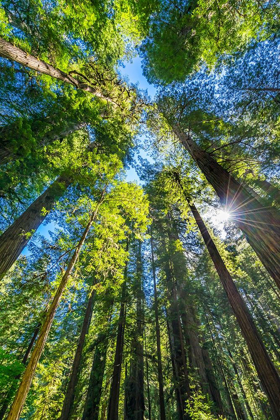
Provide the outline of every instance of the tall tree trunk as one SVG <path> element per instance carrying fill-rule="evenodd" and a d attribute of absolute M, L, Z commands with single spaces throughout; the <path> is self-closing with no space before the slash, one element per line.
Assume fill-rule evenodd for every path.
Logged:
<path fill-rule="evenodd" d="M 20 375 L 17 375 L 14 379 L 16 380 L 15 381 L 12 385 L 7 394 L 2 404 L 2 406 L 0 412 L 0 420 L 4 419 L 7 410 L 9 406 L 11 400 L 16 389 L 16 384 L 18 379 L 20 379 Z M 22 362 L 25 366 L 35 341 L 37 337 L 40 330 L 40 323 L 35 329 L 27 349 L 26 350 L 23 357 Z"/>
<path fill-rule="evenodd" d="M 99 91 L 95 88 L 91 86 L 83 81 L 82 82 L 75 78 L 70 74 L 68 74 L 39 59 L 38 59 L 7 41 L 1 38 L 0 39 L 0 56 L 16 62 L 31 69 L 36 71 L 50 76 L 54 78 L 70 84 L 78 89 L 88 92 L 98 97 L 106 100 L 109 102 L 113 102 L 111 98 L 106 97 Z"/>
<path fill-rule="evenodd" d="M 71 274 L 79 257 L 82 248 L 92 224 L 96 217 L 100 206 L 104 198 L 105 189 L 95 210 L 92 214 L 86 228 L 70 261 L 52 302 L 47 312 L 46 317 L 42 325 L 40 333 L 37 341 L 23 376 L 13 403 L 10 410 L 7 420 L 18 420 L 19 418 L 28 393 L 40 358 L 44 349 L 47 338 L 58 306 L 63 293 L 66 287 Z"/>
<path fill-rule="evenodd" d="M 73 409 L 73 405 L 75 397 L 75 393 L 80 371 L 80 367 L 85 340 L 90 326 L 92 315 L 94 303 L 94 299 L 95 293 L 92 291 L 88 301 L 84 318 L 77 347 L 73 363 L 72 368 L 70 379 L 67 388 L 64 401 L 61 415 L 59 420 L 67 420 L 71 418 L 71 414 Z"/>
<path fill-rule="evenodd" d="M 121 374 L 123 354 L 124 340 L 124 335 L 126 319 L 126 278 L 127 268 L 126 266 L 125 275 L 125 281 L 122 288 L 121 306 L 120 310 L 118 328 L 116 348 L 114 363 L 113 375 L 111 384 L 107 420 L 118 420 L 118 416 L 119 398 L 120 388 Z"/>
<path fill-rule="evenodd" d="M 103 378 L 105 369 L 106 361 L 106 357 L 109 340 L 109 335 L 108 330 L 104 333 L 99 334 L 93 360 L 90 376 L 86 400 L 84 408 L 82 420 L 91 420 L 98 419 L 99 412 Z"/>
<path fill-rule="evenodd" d="M 136 327 L 133 333 L 133 337 L 131 345 L 131 350 L 130 373 L 126 381 L 126 420 L 143 420 L 145 411 L 144 396 L 144 352 L 143 348 L 144 328 L 143 294 L 142 287 L 142 266 L 141 243 L 142 242 L 138 241 L 139 248 L 137 256 L 135 287 L 134 287 L 136 298 L 136 314 L 137 318 Z"/>
<path fill-rule="evenodd" d="M 207 380 L 209 385 L 211 396 L 212 399 L 215 404 L 216 408 L 216 410 L 219 414 L 223 416 L 224 414 L 224 409 L 220 392 L 215 376 L 213 366 L 211 359 L 209 355 L 208 349 L 204 346 L 202 349 L 202 351 L 204 362 L 206 372 Z"/>
<path fill-rule="evenodd" d="M 201 149 L 192 139 L 190 136 L 181 131 L 180 126 L 173 126 L 174 132 L 193 158 L 209 182 L 214 188 L 222 203 L 227 206 L 228 210 L 232 212 L 231 217 L 245 234 L 248 241 L 253 248 L 267 270 L 280 288 L 280 222 L 275 213 L 271 211 L 248 193 L 246 189 L 237 181 L 206 152 Z"/>
<path fill-rule="evenodd" d="M 198 226 L 202 236 L 216 269 L 226 293 L 231 306 L 246 342 L 260 379 L 262 385 L 269 399 L 272 411 L 275 419 L 280 419 L 280 407 L 279 403 L 280 397 L 280 378 L 262 342 L 254 323 L 246 306 L 234 283 L 232 278 L 223 261 L 208 231 L 195 206 L 189 202 L 190 208 Z"/>
<path fill-rule="evenodd" d="M 48 212 L 52 209 L 55 203 L 64 193 L 71 182 L 71 177 L 62 174 L 51 186 L 47 188 L 45 192 L 38 197 L 28 208 L 0 237 L 0 253 L 1 257 L 0 262 L 0 279 L 2 279 L 18 258 L 24 248 L 28 243 L 32 235 L 37 229 L 46 217 L 46 212 L 42 213 L 43 207 Z"/>
<path fill-rule="evenodd" d="M 151 413 L 151 403 L 150 388 L 150 384 L 149 367 L 148 358 L 147 355 L 145 359 L 146 363 L 146 372 L 147 390 L 148 408 L 148 419 L 151 420 L 152 420 Z M 145 338 L 145 348 L 146 346 L 146 336 Z M 147 347 L 146 349 L 146 354 L 147 352 Z"/>
<path fill-rule="evenodd" d="M 153 276 L 154 296 L 154 307 L 155 313 L 156 329 L 157 351 L 158 372 L 159 394 L 160 416 L 160 420 L 166 420 L 165 405 L 164 398 L 163 375 L 162 365 L 161 350 L 160 328 L 159 324 L 158 301 L 157 292 L 156 279 L 155 262 L 154 257 L 153 236 L 151 231 L 151 245 L 152 267 Z"/>

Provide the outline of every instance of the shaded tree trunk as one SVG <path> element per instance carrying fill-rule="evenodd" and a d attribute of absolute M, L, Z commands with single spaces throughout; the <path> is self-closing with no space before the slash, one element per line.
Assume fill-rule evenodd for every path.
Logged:
<path fill-rule="evenodd" d="M 47 188 L 45 192 L 38 197 L 28 208 L 0 237 L 0 253 L 1 257 L 0 262 L 0 279 L 2 279 L 15 262 L 31 238 L 33 233 L 35 232 L 46 217 L 46 212 L 42 213 L 43 207 L 48 212 L 52 209 L 55 203 L 64 193 L 71 182 L 71 178 L 66 175 L 61 175 L 56 181 Z"/>
<path fill-rule="evenodd" d="M 141 243 L 139 240 L 138 244 L 139 248 L 137 256 L 136 269 L 135 292 L 137 301 L 136 302 L 136 317 L 137 315 L 136 329 L 133 333 L 133 336 L 131 348 L 131 352 L 130 373 L 126 381 L 126 410 L 125 408 L 126 415 L 126 419 L 137 420 L 143 420 L 145 408 L 144 399 L 144 351 L 143 347 L 144 329 L 143 293 L 142 288 L 142 264 Z"/>
<path fill-rule="evenodd" d="M 7 410 L 9 406 L 11 400 L 16 389 L 16 383 L 17 382 L 13 383 L 5 398 L 0 411 L 0 420 L 4 419 Z M 23 357 L 22 362 L 25 366 L 35 341 L 37 337 L 40 330 L 40 323 L 35 329 L 27 349 L 26 350 Z M 14 378 L 16 382 L 19 378 L 20 380 L 20 375 L 18 375 Z"/>
<path fill-rule="evenodd" d="M 90 93 L 109 102 L 113 102 L 110 98 L 106 97 L 99 91 L 95 88 L 86 83 L 75 78 L 70 74 L 64 72 L 41 60 L 33 56 L 12 44 L 4 39 L 0 38 L 0 56 L 16 62 L 31 69 L 67 83 L 77 88 Z"/>
<path fill-rule="evenodd" d="M 126 319 L 126 274 L 127 268 L 126 266 L 125 275 L 125 281 L 122 288 L 121 306 L 120 310 L 118 328 L 115 357 L 114 360 L 114 365 L 113 374 L 110 391 L 110 395 L 109 399 L 107 420 L 117 420 L 118 418 L 119 398 L 120 388 L 121 374 L 123 355 L 124 339 L 124 335 Z"/>
<path fill-rule="evenodd" d="M 82 420 L 93 420 L 98 418 L 102 388 L 102 385 L 106 362 L 106 357 L 109 339 L 108 331 L 105 333 L 101 333 L 98 338 L 93 360 L 90 376 L 86 400 L 84 408 Z"/>
<path fill-rule="evenodd" d="M 154 257 L 153 236 L 151 231 L 151 245 L 152 267 L 153 276 L 154 296 L 154 307 L 155 313 L 156 329 L 157 351 L 157 357 L 158 367 L 157 371 L 158 375 L 159 391 L 160 419 L 162 420 L 166 420 L 165 406 L 164 397 L 163 376 L 161 350 L 160 328 L 159 324 L 158 301 L 157 292 L 156 279 L 155 262 Z"/>
<path fill-rule="evenodd" d="M 94 297 L 96 293 L 92 292 L 88 300 L 88 301 L 84 318 L 77 347 L 72 367 L 72 369 L 66 392 L 64 401 L 61 415 L 59 420 L 68 420 L 71 416 L 75 395 L 76 388 L 78 381 L 83 350 L 85 342 L 86 336 L 88 332 L 90 326 L 92 315 L 94 303 Z"/>
<path fill-rule="evenodd" d="M 253 321 L 246 306 L 235 285 L 232 278 L 225 265 L 210 235 L 195 206 L 189 202 L 190 208 L 192 212 L 216 269 L 226 293 L 229 301 L 246 342 L 254 363 L 263 387 L 268 397 L 275 420 L 280 418 L 280 407 L 279 403 L 280 395 L 280 378 L 263 344 Z"/>
<path fill-rule="evenodd" d="M 43 352 L 48 335 L 58 306 L 63 293 L 66 287 L 71 274 L 79 257 L 83 245 L 85 241 L 93 222 L 97 216 L 99 208 L 104 198 L 104 190 L 98 205 L 92 214 L 88 223 L 79 242 L 64 274 L 51 304 L 47 312 L 46 317 L 42 325 L 39 336 L 23 376 L 21 382 L 7 418 L 7 420 L 18 420 L 19 418 L 33 379 L 40 358 Z"/>
<path fill-rule="evenodd" d="M 231 213 L 231 217 L 245 234 L 248 241 L 279 288 L 280 288 L 280 222 L 275 213 L 271 211 L 248 193 L 246 189 L 237 181 L 206 152 L 201 149 L 192 139 L 190 136 L 181 131 L 180 126 L 173 126 L 174 132 L 193 158 L 211 185 L 212 185 L 220 199 L 221 203 L 226 206 Z"/>

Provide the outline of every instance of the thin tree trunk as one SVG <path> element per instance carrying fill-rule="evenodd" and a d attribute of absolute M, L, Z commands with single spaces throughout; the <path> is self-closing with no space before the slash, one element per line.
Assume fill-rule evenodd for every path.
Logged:
<path fill-rule="evenodd" d="M 146 372 L 147 390 L 148 408 L 148 419 L 151 420 L 152 420 L 151 413 L 151 405 L 150 388 L 150 384 L 149 369 L 148 358 L 147 355 L 145 359 L 146 363 Z M 145 348 L 146 346 L 146 336 L 145 338 Z M 147 352 L 147 347 L 146 349 L 146 354 Z"/>
<path fill-rule="evenodd" d="M 122 288 L 121 306 L 120 310 L 119 319 L 117 339 L 115 356 L 114 363 L 114 367 L 112 381 L 110 391 L 110 395 L 108 407 L 108 411 L 107 420 L 118 420 L 118 416 L 119 398 L 120 388 L 121 374 L 123 354 L 124 340 L 124 335 L 126 319 L 126 274 L 127 268 L 126 266 L 125 275 L 125 281 Z"/>
<path fill-rule="evenodd" d="M 6 412 L 8 408 L 14 392 L 16 388 L 16 383 L 12 384 L 12 385 L 5 398 L 0 411 L 0 420 L 4 419 Z M 30 353 L 40 330 L 40 323 L 35 329 L 27 349 L 23 357 L 22 362 L 25 366 L 28 359 Z M 20 375 L 18 375 L 13 379 L 17 380 L 20 379 Z"/>
<path fill-rule="evenodd" d="M 254 363 L 263 387 L 269 399 L 272 411 L 275 419 L 280 419 L 280 407 L 279 403 L 280 397 L 280 379 L 276 370 L 261 340 L 257 330 L 247 308 L 234 283 L 232 278 L 223 261 L 208 231 L 195 206 L 189 202 L 190 208 L 192 212 L 216 269 L 226 293 L 229 301 L 246 342 Z"/>
<path fill-rule="evenodd" d="M 156 279 L 155 262 L 154 257 L 153 236 L 151 231 L 151 245 L 152 267 L 153 276 L 154 296 L 154 307 L 155 313 L 156 329 L 157 351 L 158 373 L 159 393 L 160 415 L 160 420 L 166 420 L 165 405 L 164 398 L 163 375 L 162 365 L 161 350 L 160 328 L 159 324 L 158 303 L 157 292 Z"/>
<path fill-rule="evenodd" d="M 106 357 L 109 339 L 108 331 L 105 333 L 101 333 L 98 338 L 93 360 L 89 382 L 88 387 L 87 396 L 84 408 L 82 420 L 93 420 L 98 418 L 102 388 L 102 385 L 106 362 Z"/>
<path fill-rule="evenodd" d="M 125 391 L 125 411 L 127 420 L 143 420 L 144 418 L 145 407 L 144 400 L 144 359 L 143 355 L 144 353 L 143 349 L 144 327 L 143 329 L 144 321 L 143 301 L 142 280 L 142 264 L 141 243 L 139 240 L 139 248 L 136 265 L 136 270 L 135 287 L 134 287 L 136 298 L 136 314 L 137 320 L 131 344 L 131 351 L 130 372 L 128 378 L 127 376 Z"/>
<path fill-rule="evenodd" d="M 206 152 L 201 149 L 192 139 L 190 136 L 181 131 L 178 126 L 173 126 L 174 132 L 193 158 L 209 182 L 214 188 L 222 203 L 227 206 L 227 209 L 232 212 L 231 217 L 245 234 L 248 241 L 279 288 L 280 288 L 280 221 L 275 214 L 248 193 L 244 187 L 237 181 Z"/>
<path fill-rule="evenodd" d="M 71 274 L 79 257 L 82 248 L 92 224 L 96 217 L 100 206 L 104 198 L 105 189 L 95 210 L 91 216 L 87 226 L 69 263 L 65 273 L 62 278 L 53 300 L 47 312 L 46 317 L 42 325 L 40 333 L 37 341 L 23 376 L 13 403 L 10 410 L 7 420 L 18 420 L 19 418 L 28 393 L 40 358 L 44 349 L 47 338 L 58 306 L 63 293 L 66 287 Z"/>
<path fill-rule="evenodd" d="M 43 207 L 48 212 L 52 209 L 55 203 L 63 194 L 71 182 L 71 177 L 62 174 L 50 187 L 47 188 L 45 192 L 34 201 L 28 208 L 0 237 L 0 279 L 2 279 L 18 258 L 24 248 L 28 243 L 32 235 L 37 229 L 47 216 L 46 212 L 42 213 Z"/>
<path fill-rule="evenodd" d="M 73 405 L 75 397 L 75 393 L 80 371 L 80 367 L 85 340 L 88 333 L 89 328 L 91 321 L 94 303 L 94 297 L 96 293 L 92 292 L 88 300 L 88 301 L 84 318 L 77 347 L 73 363 L 72 368 L 70 379 L 67 388 L 64 401 L 61 415 L 59 420 L 67 420 L 71 418 L 71 414 L 73 409 Z"/>
<path fill-rule="evenodd" d="M 104 99 L 109 102 L 113 102 L 111 98 L 106 97 L 100 92 L 95 88 L 91 86 L 87 83 L 78 80 L 68 73 L 68 74 L 37 58 L 10 43 L 2 38 L 0 38 L 0 56 L 16 62 L 31 69 L 50 76 L 54 78 L 70 84 L 78 89 L 88 92 L 100 98 Z"/>

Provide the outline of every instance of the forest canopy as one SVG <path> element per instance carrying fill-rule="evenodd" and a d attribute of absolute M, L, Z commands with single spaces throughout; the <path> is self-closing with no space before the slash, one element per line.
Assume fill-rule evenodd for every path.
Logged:
<path fill-rule="evenodd" d="M 0 419 L 15 420 L 280 420 L 280 325 L 279 316 L 280 280 L 280 187 L 279 176 L 280 142 L 279 4 L 273 0 L 109 0 L 0 0 L 0 371 Z"/>

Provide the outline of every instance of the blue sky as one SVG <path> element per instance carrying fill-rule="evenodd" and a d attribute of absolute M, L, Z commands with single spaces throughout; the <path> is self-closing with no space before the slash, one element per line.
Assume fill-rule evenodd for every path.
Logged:
<path fill-rule="evenodd" d="M 136 56 L 132 61 L 124 64 L 124 67 L 120 67 L 119 70 L 120 75 L 125 78 L 129 82 L 133 84 L 137 84 L 139 88 L 147 91 L 148 95 L 152 98 L 154 97 L 156 90 L 154 86 L 148 83 L 147 79 L 144 77 L 141 66 L 141 60 L 139 56 Z M 54 231 L 58 227 L 55 223 L 51 222 L 46 224 L 41 224 L 41 225 L 36 232 L 40 234 L 49 239 L 49 231 Z M 131 167 L 130 169 L 126 171 L 126 177 L 127 181 L 140 183 L 139 178 L 134 168 Z M 30 253 L 27 246 L 22 253 L 24 255 L 29 255 Z M 141 156 L 145 158 L 150 159 L 145 152 L 140 152 Z"/>

